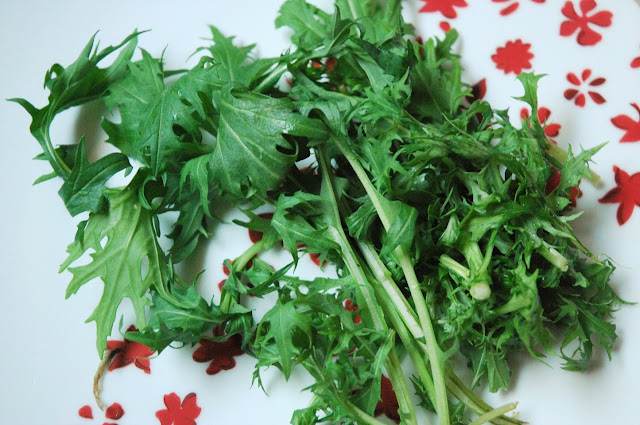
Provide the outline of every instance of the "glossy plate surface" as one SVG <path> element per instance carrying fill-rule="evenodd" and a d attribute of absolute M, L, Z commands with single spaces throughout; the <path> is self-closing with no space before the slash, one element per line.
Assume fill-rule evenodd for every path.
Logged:
<path fill-rule="evenodd" d="M 0 101 L 2 211 L 0 253 L 0 334 L 3 345 L 0 358 L 0 423 L 63 425 L 116 423 L 121 425 L 170 424 L 174 423 L 279 425 L 289 423 L 292 411 L 306 405 L 310 395 L 299 391 L 310 382 L 303 370 L 297 370 L 288 384 L 276 371 L 264 374 L 268 398 L 258 387 L 251 387 L 253 361 L 249 356 L 200 346 L 166 351 L 160 356 L 108 372 L 104 380 L 103 398 L 109 410 L 99 411 L 92 394 L 93 377 L 99 362 L 95 347 L 95 324 L 84 324 L 101 292 L 101 284 L 89 285 L 66 301 L 64 296 L 70 273 L 56 274 L 80 218 L 71 219 L 57 195 L 60 182 L 55 180 L 32 187 L 32 181 L 49 171 L 46 163 L 30 160 L 39 153 L 39 147 L 28 131 L 30 118 L 17 104 Z M 526 70 L 546 74 L 539 87 L 540 119 L 547 124 L 548 135 L 562 145 L 589 148 L 609 141 L 596 157 L 593 169 L 603 177 L 600 188 L 583 183 L 576 208 L 584 214 L 575 224 L 579 235 L 594 252 L 608 254 L 618 266 L 612 281 L 622 299 L 640 301 L 640 40 L 640 6 L 632 0 L 605 1 L 507 0 L 405 0 L 405 14 L 423 38 L 441 35 L 451 27 L 461 32 L 455 49 L 461 54 L 466 78 L 496 108 L 508 108 L 513 119 L 530 112 L 515 98 L 523 93 L 515 75 Z M 215 25 L 244 45 L 257 42 L 257 55 L 277 55 L 288 47 L 287 32 L 273 27 L 281 0 L 187 1 L 114 0 L 109 2 L 32 0 L 21 2 L 4 2 L 0 7 L 0 98 L 24 97 L 39 107 L 45 104 L 47 93 L 42 88 L 43 75 L 53 63 L 70 64 L 96 30 L 102 45 L 116 44 L 135 28 L 153 30 L 140 37 L 140 45 L 155 56 L 164 55 L 168 69 L 194 64 L 187 59 L 209 34 L 207 24 Z M 517 399 L 521 418 L 539 425 L 608 424 L 634 425 L 640 422 L 637 405 L 640 394 L 640 307 L 627 305 L 615 315 L 619 336 L 611 362 L 599 351 L 592 368 L 584 374 L 564 372 L 553 358 L 548 366 L 523 357 L 517 358 L 510 392 L 487 395 L 497 406 Z M 194 266 L 207 268 L 201 279 L 203 296 L 216 298 L 218 282 L 224 279 L 223 259 L 235 257 L 252 243 L 246 230 L 237 226 L 222 225 Z M 62 114 L 53 125 L 53 139 L 59 143 L 73 143 L 83 135 L 95 142 L 105 139 L 99 127 L 87 120 L 105 112 L 90 106 Z M 303 271 L 308 277 L 321 272 L 311 259 L 304 258 Z M 285 260 L 285 253 L 270 253 L 263 258 L 277 264 Z M 192 355 L 197 352 L 207 363 L 194 362 Z M 124 331 L 130 318 L 124 308 Z M 221 371 L 208 376 L 206 369 Z"/>

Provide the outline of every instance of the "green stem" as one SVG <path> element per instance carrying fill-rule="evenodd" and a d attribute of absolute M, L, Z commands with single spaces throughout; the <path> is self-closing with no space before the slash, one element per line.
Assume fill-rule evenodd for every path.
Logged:
<path fill-rule="evenodd" d="M 436 409 L 441 425 L 449 425 L 449 410 L 443 370 L 444 356 L 437 342 L 427 305 L 410 258 L 404 247 L 398 246 L 394 251 L 399 264 L 402 269 L 415 305 L 419 320 L 425 336 L 425 340 L 435 387 L 436 399 Z M 371 200 L 386 231 L 391 227 L 391 221 L 381 203 L 381 195 L 373 185 L 358 159 L 345 142 L 336 136 L 333 140 L 352 167 L 357 176 Z"/>
<path fill-rule="evenodd" d="M 335 242 L 340 245 L 343 258 L 347 268 L 358 284 L 360 294 L 365 304 L 363 307 L 370 313 L 374 326 L 378 330 L 386 330 L 387 326 L 380 314 L 378 305 L 370 283 L 351 246 L 343 229 L 337 200 L 327 158 L 322 150 L 318 149 L 316 153 L 320 166 L 324 183 L 324 187 L 331 202 L 332 207 L 331 212 L 333 224 L 329 229 Z M 385 363 L 388 374 L 396 393 L 401 409 L 403 421 L 408 425 L 418 425 L 406 380 L 394 350 L 392 349 Z"/>
<path fill-rule="evenodd" d="M 482 425 L 498 417 L 503 415 L 508 412 L 513 410 L 517 407 L 517 403 L 511 403 L 495 409 L 484 414 L 480 416 L 475 420 L 468 425 Z"/>
<path fill-rule="evenodd" d="M 245 269 L 244 268 L 249 261 L 259 253 L 263 251 L 267 248 L 265 238 L 250 247 L 230 264 L 232 271 Z M 221 293 L 221 299 L 219 307 L 223 313 L 228 313 L 232 298 L 231 294 L 225 290 L 223 285 Z"/>
<path fill-rule="evenodd" d="M 548 247 L 544 245 L 535 250 L 552 264 L 557 267 L 564 272 L 568 270 L 568 260 L 553 247 Z"/>
<path fill-rule="evenodd" d="M 553 143 L 549 142 L 547 145 L 546 153 L 561 163 L 564 164 L 568 158 L 568 152 L 563 149 L 559 146 Z M 590 169 L 589 173 L 586 177 L 587 180 L 597 188 L 601 183 L 601 177 L 596 173 Z"/>
<path fill-rule="evenodd" d="M 403 371 L 400 365 L 400 361 L 394 347 L 392 347 L 389 353 L 388 358 L 385 364 L 386 370 L 391 380 L 398 402 L 400 416 L 403 424 L 410 425 L 418 425 L 416 414 L 407 382 Z"/>
<path fill-rule="evenodd" d="M 57 174 L 61 176 L 65 181 L 71 173 L 71 169 L 67 165 L 59 156 L 53 146 L 50 135 L 50 128 L 48 124 L 45 129 L 44 138 L 47 150 L 54 162 L 52 165 Z M 53 120 L 49 117 L 48 121 L 49 123 Z"/>

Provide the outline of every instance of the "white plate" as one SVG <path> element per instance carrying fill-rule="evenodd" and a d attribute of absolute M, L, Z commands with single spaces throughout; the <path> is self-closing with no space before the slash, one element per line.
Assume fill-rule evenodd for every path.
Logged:
<path fill-rule="evenodd" d="M 209 377 L 205 372 L 207 365 L 192 361 L 192 348 L 168 350 L 150 362 L 150 375 L 133 365 L 107 373 L 103 397 L 107 405 L 118 402 L 125 412 L 119 419 L 109 419 L 93 402 L 92 378 L 99 361 L 95 348 L 95 324 L 84 324 L 101 292 L 100 284 L 89 285 L 65 302 L 64 295 L 70 274 L 55 274 L 65 255 L 65 247 L 72 241 L 78 219 L 71 219 L 57 195 L 59 180 L 32 187 L 33 180 L 48 172 L 48 164 L 31 160 L 40 150 L 28 131 L 29 117 L 19 106 L 4 101 L 0 103 L 2 199 L 0 270 L 0 331 L 4 347 L 0 356 L 0 423 L 39 424 L 159 424 L 156 412 L 166 409 L 164 396 L 175 393 L 179 401 L 194 393 L 185 406 L 195 403 L 201 409 L 195 421 L 199 424 L 247 424 L 278 425 L 288 423 L 293 409 L 305 406 L 310 395 L 299 391 L 310 380 L 299 370 L 288 384 L 276 373 L 267 374 L 268 398 L 257 388 L 251 388 L 252 359 L 246 355 L 235 358 L 238 366 Z M 621 171 L 618 178 L 625 182 L 626 222 L 619 224 L 616 214 L 618 205 L 597 202 L 615 185 L 613 166 L 631 176 L 640 172 L 640 114 L 630 103 L 640 103 L 640 7 L 631 0 L 589 2 L 541 0 L 468 1 L 460 0 L 405 1 L 406 13 L 424 38 L 442 34 L 442 27 L 453 26 L 462 34 L 458 43 L 467 82 L 486 81 L 486 98 L 497 108 L 509 108 L 515 120 L 524 104 L 512 98 L 523 93 L 513 71 L 519 68 L 548 74 L 540 83 L 540 104 L 551 111 L 547 122 L 560 124 L 557 142 L 588 148 L 606 141 L 610 142 L 597 156 L 594 168 L 603 178 L 603 186 L 595 188 L 583 183 L 577 206 L 585 213 L 577 223 L 579 234 L 596 253 L 608 253 L 618 264 L 612 283 L 624 300 L 640 301 L 640 283 L 637 254 L 640 226 L 640 173 L 627 180 Z M 219 2 L 200 0 L 177 2 L 168 0 L 92 2 L 30 0 L 3 4 L 0 19 L 0 97 L 24 97 L 39 107 L 45 104 L 47 94 L 42 88 L 43 75 L 53 63 L 70 64 L 96 29 L 103 46 L 117 43 L 135 28 L 153 30 L 140 38 L 140 45 L 157 57 L 166 46 L 165 60 L 168 68 L 180 68 L 208 34 L 207 24 L 217 25 L 225 34 L 236 34 L 239 44 L 258 43 L 258 55 L 277 55 L 288 46 L 286 31 L 273 29 L 280 0 Z M 584 374 L 571 373 L 530 360 L 518 359 L 510 392 L 488 395 L 496 404 L 518 400 L 521 417 L 533 424 L 638 424 L 637 399 L 640 394 L 640 343 L 638 306 L 623 307 L 615 316 L 619 335 L 611 363 L 599 350 L 593 367 Z M 222 229 L 207 249 L 203 291 L 215 296 L 216 284 L 224 277 L 220 263 L 235 256 L 251 243 L 245 230 L 230 226 Z M 54 123 L 53 136 L 56 143 L 74 143 L 83 132 L 96 141 L 104 136 L 98 129 L 83 124 L 82 117 L 97 113 L 90 108 L 65 113 Z M 90 407 L 93 419 L 83 418 L 78 411 L 84 406 Z M 311 275 L 318 270 L 308 259 L 306 269 Z M 580 25 L 589 25 L 582 36 Z M 628 133 L 629 142 L 619 142 Z M 277 254 L 267 260 L 278 262 Z"/>

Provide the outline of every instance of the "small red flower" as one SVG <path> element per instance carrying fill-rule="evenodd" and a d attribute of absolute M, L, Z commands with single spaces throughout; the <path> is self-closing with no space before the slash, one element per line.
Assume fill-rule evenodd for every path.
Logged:
<path fill-rule="evenodd" d="M 132 363 L 138 368 L 149 374 L 151 373 L 150 368 L 150 362 L 149 358 L 155 353 L 147 346 L 141 343 L 124 339 L 124 341 L 114 340 L 107 340 L 107 347 L 110 351 L 115 349 L 116 353 L 109 367 L 109 371 L 125 367 Z M 138 331 L 132 324 L 127 330 L 127 332 Z"/>
<path fill-rule="evenodd" d="M 390 379 L 383 375 L 381 382 L 381 400 L 377 404 L 374 413 L 376 417 L 383 414 L 397 423 L 400 423 L 400 416 L 398 412 L 399 406 L 398 401 L 391 382 Z"/>
<path fill-rule="evenodd" d="M 577 87 L 581 87 L 584 85 L 591 87 L 599 86 L 605 83 L 606 79 L 602 77 L 595 78 L 588 82 L 592 72 L 589 68 L 582 71 L 581 78 L 572 72 L 568 73 L 566 77 L 570 83 Z M 568 100 L 574 99 L 575 104 L 580 107 L 584 107 L 586 103 L 586 96 L 578 89 L 571 88 L 564 91 L 564 97 Z M 587 86 L 587 92 L 590 98 L 597 104 L 602 104 L 606 102 L 606 100 L 602 95 L 595 91 L 591 90 L 590 91 Z"/>
<path fill-rule="evenodd" d="M 640 56 L 635 58 L 634 58 L 630 64 L 631 68 L 640 68 Z"/>
<path fill-rule="evenodd" d="M 451 26 L 449 22 L 445 21 L 441 21 L 439 24 L 440 29 L 445 32 L 449 32 L 451 30 Z"/>
<path fill-rule="evenodd" d="M 447 18 L 452 19 L 457 17 L 456 7 L 460 8 L 468 6 L 465 0 L 420 0 L 426 3 L 418 12 L 424 13 L 428 13 L 439 12 Z"/>
<path fill-rule="evenodd" d="M 640 107 L 635 103 L 631 103 L 631 106 L 637 111 L 638 115 L 638 121 L 634 121 L 630 116 L 624 115 L 618 115 L 610 120 L 613 124 L 613 125 L 620 129 L 627 131 L 626 132 L 619 142 L 635 142 L 640 141 Z"/>
<path fill-rule="evenodd" d="M 519 1 L 505 0 L 492 0 L 492 2 L 501 3 L 511 2 L 510 4 L 509 4 L 500 11 L 500 15 L 505 16 L 506 16 L 514 12 L 518 9 L 519 5 Z M 543 3 L 547 0 L 531 0 L 537 3 Z"/>
<path fill-rule="evenodd" d="M 320 262 L 320 255 L 316 253 L 309 253 L 309 256 L 312 262 L 316 265 L 320 267 L 324 267 L 325 266 L 327 262 L 326 261 Z"/>
<path fill-rule="evenodd" d="M 589 16 L 588 14 L 598 6 L 595 0 L 582 0 L 579 4 L 581 15 L 576 12 L 572 1 L 567 1 L 562 9 L 562 13 L 568 20 L 563 21 L 560 27 L 560 36 L 572 36 L 578 30 L 577 41 L 579 45 L 586 46 L 591 46 L 597 44 L 602 38 L 601 34 L 590 28 L 590 24 L 602 27 L 609 27 L 612 22 L 612 13 L 609 11 L 601 11 Z"/>
<path fill-rule="evenodd" d="M 211 362 L 206 371 L 207 375 L 214 375 L 223 370 L 228 370 L 234 368 L 236 364 L 234 357 L 244 354 L 242 347 L 242 337 L 238 334 L 234 334 L 225 341 L 213 341 L 205 338 L 199 339 L 200 346 L 195 351 L 192 356 L 193 360 L 200 363 Z M 214 332 L 214 336 L 223 336 L 223 332 L 219 326 Z"/>
<path fill-rule="evenodd" d="M 511 72 L 517 75 L 521 73 L 525 69 L 529 69 L 533 66 L 530 61 L 534 56 L 530 51 L 531 43 L 523 43 L 521 39 L 518 39 L 514 41 L 508 41 L 503 47 L 498 47 L 495 54 L 491 58 L 496 64 L 498 69 L 502 69 L 507 74 Z"/>
<path fill-rule="evenodd" d="M 544 131 L 548 138 L 552 138 L 557 137 L 561 128 L 561 125 L 557 123 L 547 123 L 547 122 L 551 114 L 551 110 L 545 107 L 539 107 L 537 115 L 540 122 L 544 127 Z M 528 118 L 531 112 L 526 108 L 522 108 L 520 115 L 522 119 Z"/>
<path fill-rule="evenodd" d="M 359 310 L 357 305 L 350 299 L 347 299 L 344 304 L 344 307 L 349 311 L 355 311 L 357 312 Z M 359 314 L 354 318 L 353 323 L 358 324 L 362 322 L 361 316 Z"/>
<path fill-rule="evenodd" d="M 616 187 L 607 192 L 599 201 L 601 203 L 619 203 L 616 216 L 620 226 L 628 221 L 632 214 L 635 206 L 640 206 L 640 172 L 630 175 L 625 171 L 614 165 L 613 169 L 615 177 Z"/>
<path fill-rule="evenodd" d="M 180 398 L 175 392 L 164 396 L 164 403 L 167 408 L 156 412 L 156 416 L 159 420 L 161 425 L 197 425 L 195 420 L 200 415 L 201 409 L 197 404 L 197 397 L 195 393 L 189 393 L 181 403 Z"/>

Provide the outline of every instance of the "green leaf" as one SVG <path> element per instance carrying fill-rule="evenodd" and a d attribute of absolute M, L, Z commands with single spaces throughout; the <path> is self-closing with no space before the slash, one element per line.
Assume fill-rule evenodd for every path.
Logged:
<path fill-rule="evenodd" d="M 330 19 L 328 14 L 304 0 L 288 0 L 281 6 L 278 16 L 275 21 L 276 28 L 285 27 L 289 27 L 293 32 L 291 38 L 294 44 L 303 49 L 308 50 L 312 50 L 323 42 L 326 34 L 326 27 Z"/>
<path fill-rule="evenodd" d="M 71 173 L 62 186 L 59 191 L 59 195 L 63 200 L 70 214 L 73 216 L 85 211 L 98 212 L 105 206 L 105 199 L 103 195 L 106 182 L 116 173 L 131 166 L 125 154 L 113 153 L 106 156 L 93 163 L 89 163 L 86 157 L 85 144 L 84 138 L 79 143 L 73 168 Z"/>
<path fill-rule="evenodd" d="M 218 184 L 222 190 L 243 197 L 252 192 L 264 195 L 270 190 L 276 189 L 282 182 L 286 173 L 296 160 L 296 146 L 283 136 L 316 137 L 323 137 L 326 132 L 324 125 L 319 121 L 299 115 L 294 110 L 292 102 L 285 98 L 272 98 L 227 86 L 221 93 L 219 106 L 220 120 L 216 144 L 213 151 L 209 156 L 212 165 L 210 178 Z"/>
<path fill-rule="evenodd" d="M 283 303 L 279 300 L 274 307 L 268 311 L 259 324 L 259 327 L 267 330 L 263 338 L 267 341 L 272 340 L 276 345 L 278 352 L 279 365 L 286 379 L 290 377 L 291 371 L 299 351 L 296 345 L 297 332 L 301 331 L 307 338 L 311 339 L 311 330 L 309 320 L 306 316 L 297 311 L 293 302 Z"/>
<path fill-rule="evenodd" d="M 24 99 L 9 99 L 20 104 L 32 117 L 30 131 L 42 147 L 45 159 L 49 161 L 54 171 L 58 176 L 67 177 L 70 172 L 70 166 L 64 162 L 54 147 L 49 132 L 52 123 L 56 115 L 71 107 L 87 103 L 104 96 L 108 88 L 127 74 L 127 65 L 136 49 L 138 32 L 134 32 L 116 46 L 110 46 L 99 51 L 96 43 L 94 47 L 95 35 L 90 40 L 80 54 L 77 60 L 66 68 L 58 64 L 53 65 L 46 75 L 45 80 L 45 86 L 50 92 L 47 106 L 38 109 Z M 98 63 L 122 47 L 121 52 L 109 67 L 99 68 Z"/>
<path fill-rule="evenodd" d="M 139 328 L 143 328 L 146 322 L 144 307 L 149 304 L 147 293 L 152 287 L 161 290 L 167 282 L 167 269 L 163 252 L 158 243 L 153 223 L 153 213 L 139 206 L 138 195 L 139 176 L 128 187 L 107 194 L 109 209 L 104 212 L 90 214 L 89 219 L 80 238 L 68 247 L 69 256 L 61 266 L 60 272 L 68 268 L 73 277 L 67 289 L 67 297 L 75 293 L 84 285 L 97 278 L 101 279 L 104 285 L 102 295 L 98 305 L 87 321 L 95 321 L 97 329 L 97 348 L 101 356 L 106 347 L 106 339 L 111 333 L 117 310 L 123 299 L 130 298 L 137 318 Z M 90 254 L 91 260 L 88 264 L 75 267 L 69 267 L 88 250 L 96 251 Z M 148 269 L 144 275 L 142 269 L 145 258 Z"/>
<path fill-rule="evenodd" d="M 119 107 L 122 122 L 118 124 L 103 120 L 103 127 L 109 136 L 109 141 L 130 157 L 141 160 L 149 166 L 154 177 L 168 166 L 165 156 L 182 155 L 189 156 L 199 152 L 197 147 L 202 141 L 201 128 L 208 129 L 215 128 L 215 115 L 211 115 L 213 108 L 212 98 L 214 90 L 220 88 L 221 83 L 210 67 L 205 67 L 205 60 L 167 87 L 164 82 L 164 73 L 161 60 L 153 58 L 148 52 L 142 50 L 143 59 L 129 65 L 127 77 L 110 88 L 110 95 L 104 100 L 109 108 Z"/>

